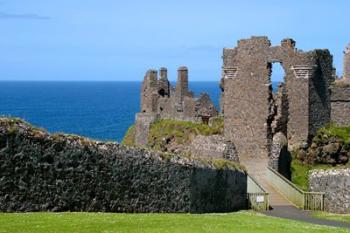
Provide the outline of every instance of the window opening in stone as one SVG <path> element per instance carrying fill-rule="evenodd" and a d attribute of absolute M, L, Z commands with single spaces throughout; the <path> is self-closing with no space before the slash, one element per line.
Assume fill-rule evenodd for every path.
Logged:
<path fill-rule="evenodd" d="M 159 95 L 163 97 L 165 96 L 165 90 L 164 89 L 160 89 L 158 92 Z"/>
<path fill-rule="evenodd" d="M 270 78 L 272 86 L 272 89 L 275 94 L 278 90 L 279 83 L 284 83 L 285 81 L 285 72 L 281 63 L 279 62 L 273 62 L 275 63 L 270 63 L 271 65 L 271 71 Z"/>

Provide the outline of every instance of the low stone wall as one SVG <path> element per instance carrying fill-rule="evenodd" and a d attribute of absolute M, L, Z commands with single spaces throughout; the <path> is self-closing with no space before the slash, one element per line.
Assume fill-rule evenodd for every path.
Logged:
<path fill-rule="evenodd" d="M 310 191 L 319 192 L 325 192 L 325 210 L 329 212 L 338 213 L 350 213 L 350 169 L 335 169 L 333 170 L 314 170 L 310 172 L 309 177 L 309 187 Z"/>
<path fill-rule="evenodd" d="M 96 211 L 119 212 L 226 212 L 246 208 L 246 173 L 239 169 L 228 168 L 234 164 L 230 163 L 218 170 L 212 162 L 202 162 L 174 156 L 170 157 L 160 154 L 140 149 L 127 148 L 116 143 L 105 143 L 91 140 L 81 137 L 70 135 L 49 134 L 43 130 L 35 128 L 22 121 L 4 118 L 0 118 L 0 211 L 8 212 L 17 211 Z"/>
<path fill-rule="evenodd" d="M 213 135 L 207 136 L 201 135 L 197 135 L 191 143 L 190 150 L 192 156 L 196 158 L 207 158 L 226 159 L 237 162 L 239 162 L 239 158 L 234 144 L 226 140 L 223 136 L 219 135 Z"/>

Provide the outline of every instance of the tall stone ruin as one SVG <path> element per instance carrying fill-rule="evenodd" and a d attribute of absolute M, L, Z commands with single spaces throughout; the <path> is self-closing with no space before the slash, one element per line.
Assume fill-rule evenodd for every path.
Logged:
<path fill-rule="evenodd" d="M 141 89 L 141 112 L 136 115 L 136 128 L 135 143 L 138 145 L 146 145 L 150 126 L 156 119 L 171 119 L 175 120 L 207 123 L 209 119 L 218 115 L 218 112 L 210 98 L 206 93 L 202 93 L 199 98 L 195 97 L 193 92 L 190 91 L 188 85 L 188 68 L 183 66 L 178 68 L 178 74 L 175 88 L 171 86 L 167 76 L 167 68 L 161 68 L 159 72 L 159 78 L 157 70 L 148 70 L 144 78 Z"/>
<path fill-rule="evenodd" d="M 223 53 L 223 61 L 221 86 L 223 93 L 221 103 L 224 114 L 224 129 L 226 139 L 231 141 L 235 144 L 241 161 L 248 164 L 260 161 L 267 165 L 271 152 L 274 134 L 281 133 L 286 137 L 289 148 L 298 147 L 308 142 L 317 129 L 330 121 L 330 97 L 328 87 L 334 78 L 333 74 L 332 57 L 328 50 L 315 50 L 308 52 L 304 52 L 295 48 L 295 41 L 291 39 L 283 39 L 280 46 L 271 46 L 270 40 L 266 37 L 253 37 L 249 39 L 239 40 L 236 48 L 224 48 Z M 283 91 L 279 89 L 279 94 L 275 96 L 272 91 L 271 76 L 272 63 L 277 62 L 281 64 L 285 72 Z"/>
<path fill-rule="evenodd" d="M 331 87 L 331 121 L 339 126 L 346 126 L 350 125 L 350 43 L 346 48 L 344 52 L 343 63 L 343 76 L 341 79 L 337 79 L 335 83 Z"/>
<path fill-rule="evenodd" d="M 344 81 L 350 82 L 350 45 L 349 43 L 344 52 L 343 65 L 343 77 Z"/>

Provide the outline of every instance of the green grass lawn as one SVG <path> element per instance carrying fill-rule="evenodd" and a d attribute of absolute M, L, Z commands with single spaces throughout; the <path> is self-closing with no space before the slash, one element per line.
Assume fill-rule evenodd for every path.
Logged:
<path fill-rule="evenodd" d="M 316 212 L 312 214 L 313 217 L 326 219 L 330 220 L 339 221 L 350 223 L 350 214 L 335 214 L 324 212 Z"/>
<path fill-rule="evenodd" d="M 300 232 L 305 233 L 317 233 L 330 232 L 334 233 L 341 232 L 350 232 L 350 229 L 328 227 L 270 217 L 252 212 L 244 211 L 240 212 L 227 214 L 205 214 L 201 215 L 187 214 L 123 214 L 101 213 L 24 213 L 0 214 L 0 232 L 33 232 L 37 233 L 62 232 L 66 233 L 73 232 L 136 232 L 134 233 L 151 232 L 164 233 L 169 232 L 188 233 L 205 232 L 216 232 L 223 233 L 227 232 L 252 233 L 258 232 L 273 233 L 287 233 L 291 232 L 296 233 Z"/>

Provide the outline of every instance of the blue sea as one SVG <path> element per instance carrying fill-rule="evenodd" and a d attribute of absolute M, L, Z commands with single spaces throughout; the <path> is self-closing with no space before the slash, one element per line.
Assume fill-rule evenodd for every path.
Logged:
<path fill-rule="evenodd" d="M 7 82 L 4 81 L 0 83 L 0 115 L 7 116 L 19 117 L 31 123 L 36 126 L 44 128 L 51 132 L 60 132 L 80 135 L 99 140 L 117 141 L 121 141 L 129 126 L 134 123 L 135 113 L 139 112 L 141 82 L 28 82 Z M 189 87 L 197 96 L 202 92 L 207 92 L 210 96 L 216 106 L 219 106 L 220 91 L 218 82 L 190 82 Z M 274 83 L 274 89 L 278 83 Z"/>
<path fill-rule="evenodd" d="M 129 126 L 134 123 L 135 113 L 139 112 L 140 92 L 141 86 L 141 82 L 0 82 L 0 115 L 19 117 L 39 127 L 45 128 L 50 132 L 61 132 L 86 136 L 94 139 L 103 140 L 121 141 Z M 198 95 L 202 92 L 207 92 L 218 107 L 219 101 L 220 91 L 218 82 L 194 82 L 189 84 L 191 90 Z"/>

